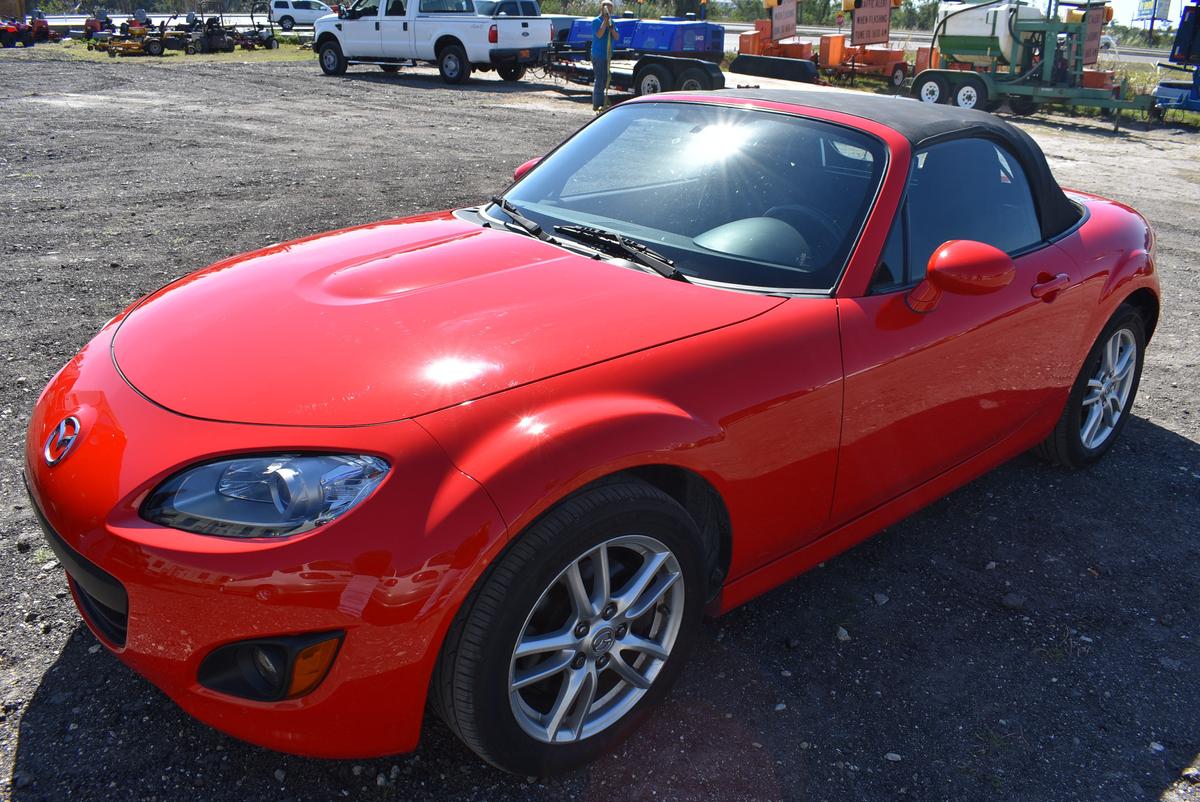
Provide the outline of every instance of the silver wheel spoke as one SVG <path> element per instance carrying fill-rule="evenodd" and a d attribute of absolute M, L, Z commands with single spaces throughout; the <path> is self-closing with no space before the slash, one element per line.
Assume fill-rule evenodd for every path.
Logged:
<path fill-rule="evenodd" d="M 518 644 L 513 657 L 518 659 L 542 653 L 573 649 L 577 641 L 570 627 L 559 631 L 542 635 L 525 636 Z"/>
<path fill-rule="evenodd" d="M 670 554 L 661 552 L 648 555 L 643 564 L 615 598 L 618 608 L 618 612 L 623 612 L 631 607 L 645 592 L 657 573 L 666 562 Z"/>
<path fill-rule="evenodd" d="M 659 644 L 651 640 L 629 633 L 619 641 L 619 649 L 628 649 L 640 652 L 654 658 L 666 661 L 670 653 Z"/>
<path fill-rule="evenodd" d="M 1114 381 L 1122 381 L 1128 376 L 1132 369 L 1136 360 L 1135 355 L 1137 350 L 1131 347 L 1124 351 L 1119 360 L 1114 371 Z"/>
<path fill-rule="evenodd" d="M 524 670 L 516 674 L 513 679 L 512 688 L 519 689 L 542 681 L 556 675 L 566 669 L 570 664 L 573 658 L 572 654 L 568 652 L 557 657 L 548 659 L 529 669 Z"/>
<path fill-rule="evenodd" d="M 627 663 L 617 650 L 610 654 L 610 661 L 607 667 L 612 670 L 624 681 L 637 688 L 644 689 L 650 687 L 650 681 L 648 680 L 632 666 Z"/>
<path fill-rule="evenodd" d="M 592 601 L 593 609 L 598 613 L 603 610 L 610 600 L 610 572 L 607 545 L 603 543 L 592 555 L 594 573 Z"/>
<path fill-rule="evenodd" d="M 587 679 L 588 673 L 587 669 L 578 669 L 568 673 L 559 690 L 556 700 L 547 714 L 545 728 L 548 739 L 552 742 L 556 739 L 559 732 Z"/>
<path fill-rule="evenodd" d="M 583 618 L 592 616 L 595 612 L 590 595 L 584 585 L 578 561 L 567 568 L 564 580 L 571 597 L 571 601 L 577 616 Z"/>
<path fill-rule="evenodd" d="M 572 725 L 572 732 L 574 740 L 579 740 L 582 736 L 583 729 L 595 698 L 598 687 L 598 676 L 594 665 L 587 669 L 583 687 L 577 698 L 576 711 Z"/>
<path fill-rule="evenodd" d="M 1081 434 L 1081 438 L 1085 446 L 1089 448 L 1094 447 L 1094 439 L 1097 431 L 1104 416 L 1103 409 L 1099 406 L 1094 406 L 1089 412 Z"/>
<path fill-rule="evenodd" d="M 646 592 L 629 607 L 626 613 L 626 619 L 632 621 L 640 618 L 653 608 L 679 578 L 679 574 L 673 572 L 663 576 Z"/>

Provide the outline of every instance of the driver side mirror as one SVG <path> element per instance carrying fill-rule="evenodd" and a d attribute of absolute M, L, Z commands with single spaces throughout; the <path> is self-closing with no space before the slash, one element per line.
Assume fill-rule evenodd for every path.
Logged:
<path fill-rule="evenodd" d="M 912 311 L 923 314 L 934 310 L 945 292 L 967 295 L 978 295 L 993 292 L 1008 286 L 1015 276 L 1015 265 L 1008 254 L 989 244 L 968 240 L 952 240 L 941 245 L 929 259 L 924 280 L 907 294 L 906 303 Z"/>
<path fill-rule="evenodd" d="M 534 167 L 541 161 L 542 157 L 536 157 L 525 162 L 516 168 L 513 173 L 513 182 L 519 181 L 522 178 Z"/>

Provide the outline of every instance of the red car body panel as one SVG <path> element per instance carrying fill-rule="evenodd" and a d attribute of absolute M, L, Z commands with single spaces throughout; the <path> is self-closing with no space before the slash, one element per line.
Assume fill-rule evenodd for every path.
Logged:
<path fill-rule="evenodd" d="M 481 229 L 444 214 L 374 225 L 267 248 L 182 279 L 115 319 L 52 380 L 39 399 L 26 437 L 26 474 L 34 501 L 65 544 L 121 581 L 130 596 L 127 643 L 105 643 L 193 715 L 237 737 L 289 752 L 342 758 L 409 751 L 418 741 L 427 688 L 446 631 L 463 600 L 507 542 L 564 496 L 598 478 L 624 469 L 663 466 L 692 471 L 718 491 L 730 517 L 731 539 L 726 581 L 710 608 L 723 612 L 795 576 L 1033 445 L 1050 432 L 1086 352 L 1117 305 L 1137 291 L 1157 297 L 1152 238 L 1140 216 L 1119 204 L 1084 195 L 1089 216 L 1057 242 L 1016 259 L 1016 277 L 1006 289 L 980 296 L 945 294 L 934 311 L 919 316 L 906 307 L 902 293 L 865 293 L 904 189 L 910 156 L 907 140 L 882 125 L 851 116 L 776 103 L 696 96 L 690 101 L 732 103 L 821 117 L 883 138 L 890 153 L 883 184 L 842 280 L 831 296 L 780 298 L 693 286 L 574 256 L 514 233 Z M 371 454 L 388 460 L 393 469 L 371 498 L 331 524 L 282 540 L 235 540 L 188 533 L 149 524 L 137 514 L 142 499 L 167 476 L 198 462 L 226 455 L 299 450 Z M 329 630 L 346 632 L 332 670 L 312 694 L 286 702 L 252 703 L 198 685 L 198 664 L 215 648 L 240 639 Z M 68 414 L 80 418 L 82 445 L 53 468 L 41 456 L 47 437 Z M 1063 272 L 1070 278 L 1063 289 L 1037 299 L 1030 288 Z M 188 329 L 205 330 L 202 348 Z"/>
<path fill-rule="evenodd" d="M 609 265 L 509 232 L 486 229 L 447 214 L 380 223 L 279 245 L 230 259 L 188 276 L 152 295 L 126 317 L 114 339 L 114 356 L 124 377 L 150 400 L 182 414 L 204 419 L 309 426 L 350 426 L 408 418 L 744 319 L 779 303 L 778 299 L 746 294 L 718 295 L 699 287 L 666 287 L 652 276 L 633 270 L 614 271 Z M 313 381 L 297 375 L 297 364 L 311 366 Z"/>

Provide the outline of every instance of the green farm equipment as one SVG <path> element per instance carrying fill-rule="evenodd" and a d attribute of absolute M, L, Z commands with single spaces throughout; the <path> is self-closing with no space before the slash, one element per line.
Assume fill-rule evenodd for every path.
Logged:
<path fill-rule="evenodd" d="M 1004 101 L 1015 114 L 1031 114 L 1044 104 L 1094 107 L 1111 111 L 1116 122 L 1122 110 L 1149 110 L 1155 101 L 1151 95 L 1134 95 L 1124 80 L 1117 81 L 1113 72 L 1091 68 L 1097 61 L 1103 24 L 1111 18 L 1111 9 L 1101 0 L 1051 0 L 1047 16 L 1022 0 L 953 1 L 940 3 L 933 43 L 938 54 L 936 66 L 918 73 L 910 86 L 913 96 L 927 103 L 949 103 L 966 108 L 994 109 Z"/>

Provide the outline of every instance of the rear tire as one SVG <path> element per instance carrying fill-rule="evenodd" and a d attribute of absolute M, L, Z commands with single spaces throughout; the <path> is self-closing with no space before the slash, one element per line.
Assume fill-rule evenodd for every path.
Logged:
<path fill-rule="evenodd" d="M 958 107 L 966 109 L 986 109 L 988 101 L 988 93 L 987 88 L 983 81 L 976 78 L 969 78 L 954 90 L 953 97 L 953 104 Z"/>
<path fill-rule="evenodd" d="M 471 74 L 472 68 L 462 47 L 456 44 L 452 44 L 444 47 L 438 54 L 438 67 L 443 81 L 449 84 L 461 84 L 467 81 Z"/>
<path fill-rule="evenodd" d="M 907 68 L 902 63 L 894 67 L 891 73 L 890 80 L 892 87 L 898 90 L 902 87 L 907 77 Z"/>
<path fill-rule="evenodd" d="M 635 77 L 635 94 L 639 96 L 671 91 L 672 87 L 671 75 L 667 69 L 659 65 L 651 64 L 642 68 Z"/>
<path fill-rule="evenodd" d="M 518 82 L 526 75 L 526 69 L 524 66 L 514 65 L 505 65 L 497 68 L 497 71 L 502 80 L 506 82 Z"/>
<path fill-rule="evenodd" d="M 348 66 L 339 44 L 336 40 L 328 40 L 319 47 L 318 58 L 322 71 L 329 76 L 339 76 L 344 74 Z"/>
<path fill-rule="evenodd" d="M 285 16 L 280 19 L 278 24 L 283 31 L 289 32 L 294 28 L 295 24 L 294 19 L 289 16 Z"/>
<path fill-rule="evenodd" d="M 701 91 L 707 91 L 711 89 L 711 82 L 706 72 L 699 68 L 695 67 L 689 67 L 681 72 L 675 88 L 680 91 L 688 91 L 692 92 Z"/>
<path fill-rule="evenodd" d="M 161 40 L 148 40 L 144 42 L 143 48 L 146 54 L 152 56 L 162 56 L 164 51 L 163 45 Z"/>
<path fill-rule="evenodd" d="M 1127 421 L 1138 390 L 1145 351 L 1145 323 L 1138 311 L 1130 304 L 1123 304 L 1116 311 L 1089 352 L 1069 395 L 1065 408 L 1052 434 L 1035 449 L 1038 456 L 1056 464 L 1071 468 L 1083 468 L 1101 459 L 1113 445 Z"/>
<path fill-rule="evenodd" d="M 434 704 L 451 729 L 481 757 L 501 769 L 521 775 L 549 775 L 569 770 L 610 751 L 625 738 L 666 694 L 679 673 L 700 624 L 706 592 L 700 532 L 686 510 L 656 488 L 632 479 L 618 479 L 574 495 L 551 510 L 515 540 L 485 573 L 460 610 L 446 638 L 430 689 Z M 571 642 L 563 648 L 542 648 L 527 657 L 516 657 L 516 649 L 551 631 Z M 643 590 L 635 592 L 633 578 L 647 565 Z M 569 579 L 574 568 L 580 593 L 571 595 Z M 595 581 L 603 565 L 608 587 Z"/>

